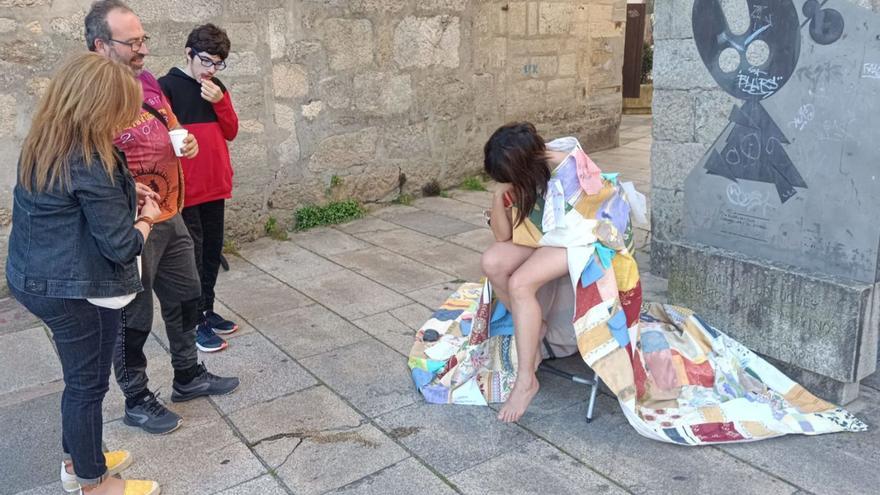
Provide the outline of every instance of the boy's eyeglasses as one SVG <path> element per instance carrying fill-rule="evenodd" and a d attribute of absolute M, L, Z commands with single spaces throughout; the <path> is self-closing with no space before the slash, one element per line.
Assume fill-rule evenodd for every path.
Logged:
<path fill-rule="evenodd" d="M 218 71 L 222 71 L 227 67 L 226 62 L 222 60 L 218 62 L 214 62 L 211 58 L 203 56 L 197 53 L 194 55 L 199 59 L 202 66 L 206 68 L 213 67 Z"/>
<path fill-rule="evenodd" d="M 145 35 L 141 38 L 130 41 L 127 42 L 110 38 L 107 41 L 124 45 L 128 46 L 132 51 L 137 52 L 142 48 L 144 44 L 151 40 L 150 36 Z"/>

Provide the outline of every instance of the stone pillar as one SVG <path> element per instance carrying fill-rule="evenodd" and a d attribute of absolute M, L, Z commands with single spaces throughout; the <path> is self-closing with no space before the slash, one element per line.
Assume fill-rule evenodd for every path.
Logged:
<path fill-rule="evenodd" d="M 880 8 L 871 2 L 839 0 L 824 4 L 823 23 L 804 15 L 804 0 L 672 0 L 656 3 L 655 54 L 654 147 L 652 151 L 653 218 L 652 267 L 669 280 L 670 302 L 695 309 L 709 322 L 772 361 L 819 396 L 844 404 L 858 396 L 858 382 L 875 371 L 880 323 L 880 222 L 877 218 L 880 203 L 880 49 L 875 33 L 880 32 Z"/>

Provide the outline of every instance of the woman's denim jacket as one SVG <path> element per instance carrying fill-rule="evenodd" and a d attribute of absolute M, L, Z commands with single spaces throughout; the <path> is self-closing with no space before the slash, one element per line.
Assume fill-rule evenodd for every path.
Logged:
<path fill-rule="evenodd" d="M 48 297 L 77 299 L 121 296 L 143 290 L 135 258 L 143 250 L 144 236 L 132 226 L 137 204 L 135 184 L 121 152 L 111 180 L 100 160 L 95 155 L 88 165 L 81 156 L 70 158 L 70 179 L 66 187 L 58 185 L 44 192 L 28 192 L 17 183 L 14 190 L 13 218 L 6 269 L 7 282 L 21 292 Z"/>

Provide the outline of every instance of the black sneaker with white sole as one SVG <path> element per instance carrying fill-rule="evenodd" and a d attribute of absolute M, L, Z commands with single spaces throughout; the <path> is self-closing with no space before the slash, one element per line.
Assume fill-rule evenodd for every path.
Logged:
<path fill-rule="evenodd" d="M 212 374 L 205 368 L 204 364 L 199 364 L 200 373 L 191 381 L 186 384 L 182 384 L 175 380 L 172 385 L 172 393 L 171 400 L 174 402 L 181 402 L 191 400 L 201 396 L 224 395 L 231 393 L 239 386 L 240 382 L 237 377 L 220 377 Z"/>
<path fill-rule="evenodd" d="M 139 427 L 145 431 L 152 434 L 164 434 L 169 433 L 177 429 L 182 424 L 182 418 L 178 415 L 165 407 L 156 394 L 150 392 L 133 407 L 126 406 L 123 421 L 126 425 Z"/>

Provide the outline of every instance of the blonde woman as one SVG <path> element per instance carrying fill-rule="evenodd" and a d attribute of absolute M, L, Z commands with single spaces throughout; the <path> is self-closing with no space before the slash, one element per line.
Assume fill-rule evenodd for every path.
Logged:
<path fill-rule="evenodd" d="M 141 90 L 130 68 L 90 52 L 72 58 L 59 69 L 38 106 L 20 156 L 14 196 L 13 219 L 6 270 L 8 284 L 13 296 L 50 328 L 59 353 L 65 384 L 62 400 L 62 444 L 65 457 L 60 471 L 65 490 L 100 495 L 158 495 L 159 485 L 151 481 L 126 481 L 110 476 L 131 464 L 130 455 L 124 451 L 102 453 L 102 402 L 108 386 L 114 347 L 122 322 L 121 308 L 142 290 L 137 259 L 160 211 L 152 192 L 136 187 L 123 158 L 113 146 L 113 137 L 140 114 Z"/>

